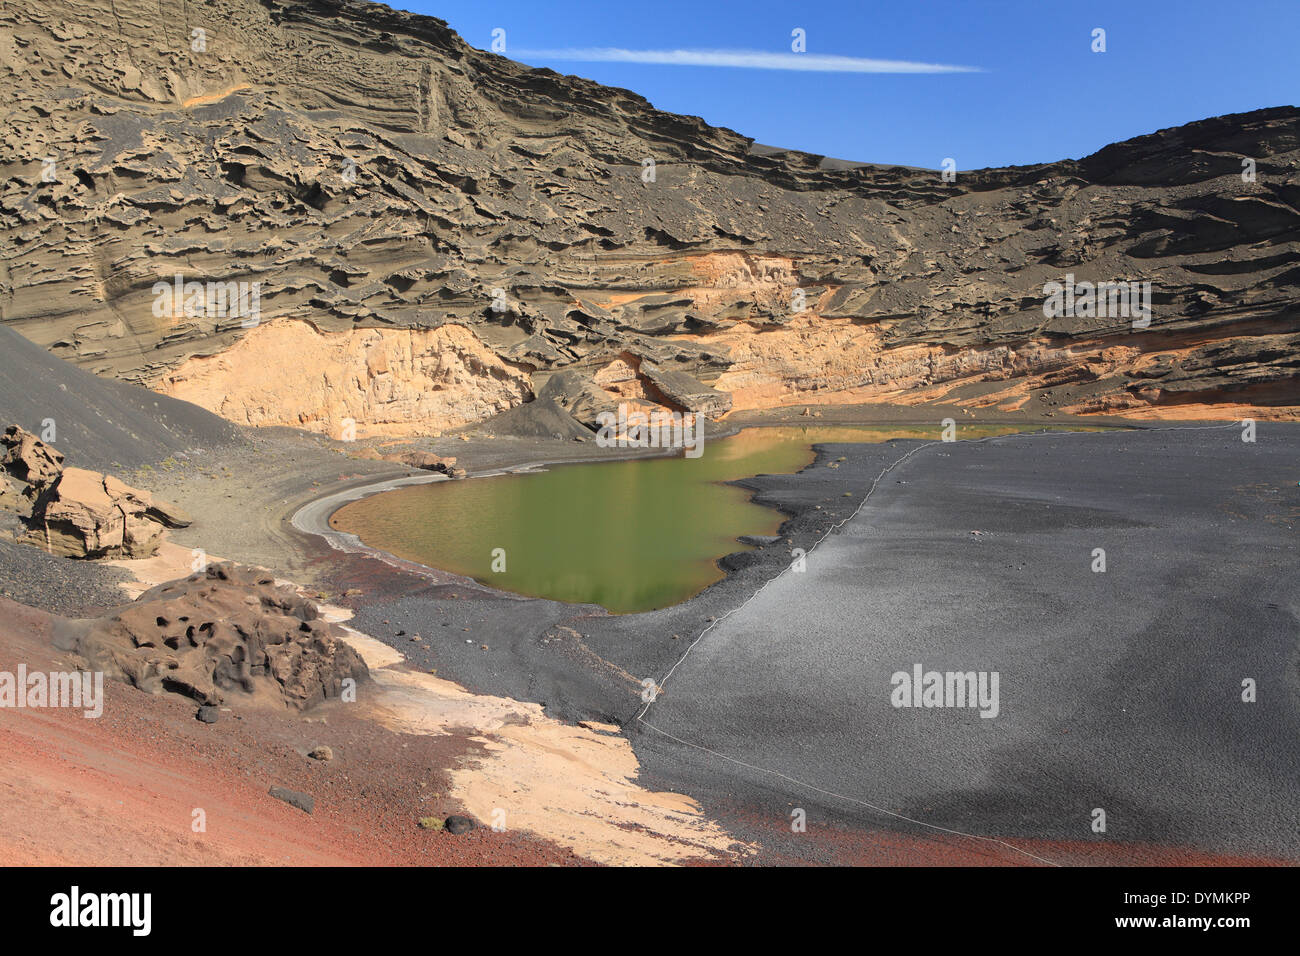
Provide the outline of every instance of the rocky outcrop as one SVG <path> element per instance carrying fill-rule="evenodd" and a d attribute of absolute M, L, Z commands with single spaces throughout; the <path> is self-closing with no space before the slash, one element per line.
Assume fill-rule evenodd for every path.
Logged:
<path fill-rule="evenodd" d="M 166 527 L 186 527 L 191 519 L 178 508 L 155 501 L 149 493 L 130 487 L 113 477 L 78 468 L 66 468 L 40 501 L 29 521 L 26 540 L 54 554 L 77 558 L 121 557 L 126 558 L 148 557 L 155 554 Z"/>
<path fill-rule="evenodd" d="M 466 470 L 456 466 L 456 457 L 440 456 L 429 452 L 419 450 L 393 454 L 383 455 L 382 459 L 394 461 L 416 468 L 446 475 L 450 477 L 460 478 L 467 474 Z"/>
<path fill-rule="evenodd" d="M 728 392 L 735 409 L 859 396 L 868 400 L 1127 410 L 1132 414 L 1299 415 L 1300 111 L 1288 106 L 1202 121 L 1116 144 L 1082 160 L 960 173 L 948 183 L 936 171 L 845 162 L 768 147 L 699 119 L 660 112 L 635 94 L 525 66 L 470 47 L 441 21 L 354 0 L 216 0 L 200 5 L 171 0 L 19 0 L 0 11 L 0 89 L 9 105 L 6 156 L 0 159 L 0 317 L 31 339 L 90 370 L 153 386 L 248 424 L 295 424 L 329 433 L 351 418 L 361 434 L 417 434 L 515 409 L 564 375 L 551 400 L 587 421 L 599 406 L 639 400 L 721 415 Z M 1045 315 L 1046 283 L 1151 282 L 1151 324 L 1091 312 Z M 257 316 L 230 313 L 239 282 L 256 287 Z"/>
<path fill-rule="evenodd" d="M 15 424 L 5 429 L 0 442 L 0 507 L 16 513 L 23 519 L 31 519 L 34 511 L 42 498 L 57 481 L 63 470 L 64 455 Z"/>
<path fill-rule="evenodd" d="M 87 658 L 94 667 L 150 693 L 179 692 L 207 706 L 235 703 L 301 710 L 341 696 L 349 679 L 355 686 L 370 679 L 368 669 L 358 654 L 341 638 L 342 629 L 321 619 L 317 606 L 287 586 L 277 586 L 272 575 L 250 568 L 221 563 L 185 579 L 147 590 L 135 602 L 103 618 L 82 623 L 59 638 L 62 644 Z"/>
<path fill-rule="evenodd" d="M 722 417 L 732 408 L 731 394 L 704 385 L 688 373 L 678 370 L 666 369 L 649 362 L 641 362 L 639 369 L 646 379 L 659 403 L 709 417 Z"/>
<path fill-rule="evenodd" d="M 0 440 L 0 504 L 23 518 L 27 529 L 23 539 L 54 554 L 79 558 L 121 557 L 136 558 L 151 556 L 156 550 L 166 528 L 187 527 L 191 519 L 184 511 L 155 499 L 147 492 L 132 488 L 114 477 L 78 468 L 63 466 L 63 455 L 21 428 L 10 425 Z"/>
<path fill-rule="evenodd" d="M 538 395 L 538 400 L 555 406 L 567 413 L 574 420 L 590 429 L 599 428 L 599 416 L 603 413 L 616 413 L 618 401 L 624 397 L 603 388 L 587 375 L 575 370 L 566 370 L 549 376 Z"/>

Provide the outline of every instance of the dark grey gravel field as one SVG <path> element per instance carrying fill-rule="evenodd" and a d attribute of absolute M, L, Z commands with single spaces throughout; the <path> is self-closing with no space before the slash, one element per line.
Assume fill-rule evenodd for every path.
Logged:
<path fill-rule="evenodd" d="M 53 613 L 74 617 L 89 616 L 104 608 L 123 604 L 126 598 L 118 583 L 131 580 L 128 571 L 94 562 L 75 561 L 49 555 L 35 547 L 0 537 L 0 596 Z M 17 518 L 8 513 L 0 512 L 0 536 L 18 528 Z"/>
<path fill-rule="evenodd" d="M 888 828 L 945 828 L 1008 841 L 1033 840 L 1038 857 L 1053 858 L 1040 841 L 1147 843 L 1218 853 L 1300 859 L 1300 425 L 1261 425 L 1255 443 L 1243 443 L 1241 428 L 1023 436 L 924 447 L 884 477 L 860 514 L 809 556 L 805 573 L 787 573 L 705 635 L 673 673 L 633 739 L 646 766 L 668 778 L 734 795 L 750 784 Z M 984 719 L 976 709 L 894 707 L 892 673 L 924 670 L 999 673 L 998 715 Z M 858 448 L 840 470 L 839 481 L 869 483 L 892 453 Z M 1247 678 L 1257 685 L 1254 703 L 1242 701 Z M 1096 809 L 1105 810 L 1105 833 L 1092 829 Z M 1095 571 L 1094 549 L 1105 549 L 1105 571 Z M 882 809 L 928 825 L 905 824 Z"/>
<path fill-rule="evenodd" d="M 779 542 L 728 559 L 730 577 L 676 609 L 619 617 L 588 608 L 474 593 L 455 583 L 425 584 L 361 608 L 357 625 L 473 689 L 542 701 L 559 717 L 616 719 L 631 736 L 649 783 L 693 794 L 743 837 L 786 831 L 792 808 L 807 810 L 810 835 L 823 826 L 939 840 L 1008 863 L 1076 861 L 1078 848 L 1107 845 L 1115 862 L 1147 860 L 1145 848 L 1236 858 L 1300 859 L 1300 425 L 1259 423 L 1255 443 L 1243 442 L 1241 426 L 1008 436 L 979 442 L 820 446 L 819 462 L 798 475 L 762 476 L 742 483 L 790 515 Z M 894 707 L 891 674 L 921 670 L 998 674 L 997 716 L 967 707 Z M 639 681 L 650 676 L 663 687 L 647 709 Z M 793 546 L 808 552 L 804 572 L 785 571 Z M 1243 681 L 1254 681 L 1255 701 L 1243 702 Z M 915 449 L 883 477 L 862 503 L 881 471 Z M 421 634 L 428 651 L 397 630 Z M 801 855 L 798 839 L 781 851 Z"/>

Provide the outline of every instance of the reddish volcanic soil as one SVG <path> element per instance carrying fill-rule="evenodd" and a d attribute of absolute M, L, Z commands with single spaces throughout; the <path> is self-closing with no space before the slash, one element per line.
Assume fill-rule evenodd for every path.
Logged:
<path fill-rule="evenodd" d="M 461 736 L 399 735 L 348 713 L 342 705 L 319 708 L 310 719 L 286 713 L 224 712 L 213 726 L 195 720 L 196 705 L 176 695 L 153 697 L 123 683 L 106 680 L 103 716 L 89 720 L 78 710 L 0 708 L 0 865 L 227 865 L 535 865 L 584 863 L 571 852 L 522 832 L 495 833 L 481 828 L 460 836 L 418 828 L 420 816 L 444 817 L 461 809 L 440 795 L 447 790 L 444 770 L 478 747 Z M 78 662 L 52 649 L 48 615 L 0 598 L 0 670 L 75 670 Z M 316 798 L 311 816 L 267 795 L 273 784 L 300 790 Z M 334 760 L 322 763 L 303 755 L 318 744 L 332 747 Z M 190 825 L 197 807 L 206 813 L 206 833 L 193 833 Z"/>
<path fill-rule="evenodd" d="M 464 737 L 396 734 L 337 705 L 318 708 L 309 718 L 285 713 L 225 711 L 214 726 L 196 721 L 192 702 L 176 695 L 151 696 L 123 683 L 106 679 L 103 716 L 88 720 L 78 709 L 0 709 L 0 865 L 583 865 L 587 862 L 566 849 L 521 831 L 495 833 L 483 827 L 461 836 L 418 828 L 420 816 L 444 817 L 462 809 L 441 795 L 449 789 L 446 770 L 479 747 Z M 762 843 L 750 865 L 1039 865 L 1034 859 L 1001 845 L 939 834 L 932 837 L 816 825 L 797 835 L 768 816 L 733 806 L 721 808 L 722 821 Z M 1277 860 L 1219 857 L 1192 850 L 1139 845 L 1031 842 L 1007 841 L 1034 856 L 1069 865 L 1273 865 Z M 0 670 L 14 672 L 21 661 L 31 670 L 77 670 L 78 660 L 51 649 L 49 615 L 0 598 Z M 317 799 L 311 816 L 268 795 L 272 784 L 302 790 Z M 322 743 L 333 749 L 333 761 L 312 761 L 304 753 Z M 190 825 L 197 807 L 206 813 L 206 833 L 194 833 Z M 700 859 L 694 865 L 726 865 L 727 861 Z"/>

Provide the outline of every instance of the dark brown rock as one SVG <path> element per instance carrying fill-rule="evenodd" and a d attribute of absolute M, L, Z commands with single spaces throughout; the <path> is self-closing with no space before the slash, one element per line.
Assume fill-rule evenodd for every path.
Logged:
<path fill-rule="evenodd" d="M 447 817 L 443 824 L 446 831 L 454 835 L 464 834 L 476 828 L 476 823 L 472 818 L 461 815 L 452 815 Z"/>
<path fill-rule="evenodd" d="M 450 475 L 455 469 L 456 457 L 445 457 L 424 451 L 410 451 L 404 453 L 382 456 L 386 459 L 394 461 L 424 470 Z"/>
<path fill-rule="evenodd" d="M 368 669 L 358 654 L 342 639 L 340 628 L 320 619 L 316 605 L 287 587 L 276 586 L 272 574 L 230 564 L 217 564 L 186 579 L 152 588 L 131 604 L 87 623 L 72 646 L 97 668 L 151 693 L 178 692 L 211 707 L 229 702 L 302 710 L 339 696 L 347 679 L 361 684 L 369 679 Z"/>

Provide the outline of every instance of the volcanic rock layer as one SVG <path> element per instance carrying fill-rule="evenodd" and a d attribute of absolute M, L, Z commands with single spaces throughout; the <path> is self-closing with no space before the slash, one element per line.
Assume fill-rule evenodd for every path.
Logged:
<path fill-rule="evenodd" d="M 1115 144 L 1079 161 L 961 172 L 949 183 L 936 171 L 852 163 L 768 147 L 694 117 L 661 113 L 636 94 L 526 66 L 470 47 L 441 21 L 352 0 L 113 0 L 17 0 L 0 10 L 0 89 L 8 106 L 5 152 L 0 153 L 0 321 L 85 368 L 191 400 L 238 422 L 404 435 L 473 422 L 546 396 L 566 411 L 634 400 L 717 416 L 733 409 L 825 402 L 927 402 L 1175 417 L 1298 416 L 1300 271 L 1300 110 L 1283 107 L 1206 120 Z M 1149 326 L 1103 308 L 1044 314 L 1045 286 L 1071 281 L 1151 283 Z"/>

